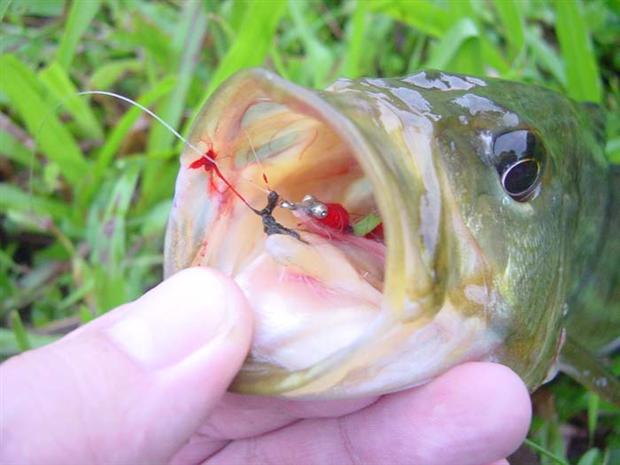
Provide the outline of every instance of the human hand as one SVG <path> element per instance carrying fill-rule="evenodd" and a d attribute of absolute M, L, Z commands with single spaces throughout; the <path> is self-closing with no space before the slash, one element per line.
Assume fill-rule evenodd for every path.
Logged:
<path fill-rule="evenodd" d="M 248 304 L 234 282 L 212 270 L 194 268 L 179 273 L 135 301 L 119 307 L 49 346 L 14 357 L 0 366 L 0 464 L 109 464 L 132 465 L 164 463 L 182 464 L 191 463 L 261 465 L 363 464 L 486 465 L 510 454 L 524 439 L 530 420 L 530 400 L 522 381 L 508 368 L 491 363 L 469 363 L 453 369 L 426 385 L 378 398 L 337 401 L 295 401 L 228 394 L 224 393 L 246 356 L 251 338 L 252 319 Z"/>

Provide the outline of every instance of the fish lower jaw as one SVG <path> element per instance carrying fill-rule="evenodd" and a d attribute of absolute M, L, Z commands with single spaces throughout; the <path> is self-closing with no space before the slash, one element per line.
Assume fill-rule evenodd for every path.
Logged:
<path fill-rule="evenodd" d="M 347 260 L 343 252 L 329 241 L 306 234 L 303 239 L 311 242 L 307 244 L 291 237 L 280 235 L 269 236 L 265 241 L 264 250 L 234 278 L 251 302 L 255 317 L 255 331 L 252 349 L 252 358 L 263 363 L 273 364 L 291 372 L 309 368 L 352 344 L 361 337 L 369 326 L 379 315 L 383 297 L 381 292 L 368 283 Z"/>
<path fill-rule="evenodd" d="M 362 347 L 348 356 L 348 360 L 312 381 L 285 393 L 286 397 L 307 399 L 322 398 L 338 399 L 362 397 L 400 391 L 426 383 L 452 367 L 468 361 L 491 361 L 491 355 L 500 343 L 499 338 L 489 332 L 487 326 L 478 317 L 466 317 L 449 305 L 445 305 L 433 319 L 419 326 L 412 332 L 407 326 L 396 323 L 391 325 L 391 329 L 384 332 L 379 336 L 377 332 L 369 331 L 361 340 L 367 339 Z M 380 327 L 381 321 L 374 324 Z"/>

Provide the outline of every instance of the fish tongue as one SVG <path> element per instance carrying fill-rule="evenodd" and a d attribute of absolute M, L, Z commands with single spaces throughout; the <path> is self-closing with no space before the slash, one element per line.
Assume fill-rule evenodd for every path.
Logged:
<path fill-rule="evenodd" d="M 303 234 L 307 244 L 289 236 L 273 235 L 266 238 L 263 251 L 234 278 L 251 302 L 255 316 L 255 330 L 252 354 L 253 359 L 277 364 L 291 370 L 307 368 L 346 347 L 360 337 L 379 314 L 382 298 L 382 294 L 361 277 L 358 272 L 348 261 L 344 253 L 324 239 L 308 234 Z"/>

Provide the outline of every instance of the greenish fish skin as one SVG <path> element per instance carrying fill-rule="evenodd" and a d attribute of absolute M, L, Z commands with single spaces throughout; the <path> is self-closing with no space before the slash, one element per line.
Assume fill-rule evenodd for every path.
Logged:
<path fill-rule="evenodd" d="M 514 369 L 532 390 L 554 376 L 566 335 L 594 353 L 612 349 L 620 336 L 620 183 L 604 157 L 604 117 L 593 105 L 579 103 L 543 87 L 490 78 L 482 78 L 425 70 L 406 78 L 339 80 L 324 91 L 307 91 L 264 70 L 246 70 L 229 79 L 207 105 L 195 134 L 221 131 L 231 140 L 231 124 L 218 124 L 216 115 L 221 111 L 223 120 L 235 120 L 229 109 L 247 89 L 263 88 L 263 94 L 322 120 L 348 138 L 358 160 L 371 181 L 386 229 L 387 257 L 384 293 L 394 310 L 394 320 L 407 327 L 406 307 L 415 301 L 420 316 L 430 319 L 449 303 L 465 316 L 475 315 L 500 342 L 481 359 L 497 361 Z M 502 187 L 499 159 L 493 148 L 498 136 L 513 131 L 527 131 L 534 137 L 541 168 L 538 190 L 526 201 L 514 200 Z M 194 230 L 177 219 L 169 230 L 166 253 L 167 275 L 186 265 L 198 249 L 199 239 Z M 263 394 L 295 391 L 302 376 L 283 374 L 255 382 Z M 583 362 L 592 363 L 593 357 L 569 356 L 561 361 L 569 373 L 587 383 Z M 618 402 L 617 381 L 610 377 L 603 383 L 588 383 L 607 397 Z M 255 393 L 251 372 L 241 391 Z M 326 369 L 314 367 L 309 371 L 319 377 Z M 596 368 L 599 377 L 609 375 L 601 366 Z M 418 140 L 428 141 L 425 146 L 416 145 Z"/>
<path fill-rule="evenodd" d="M 447 175 L 461 214 L 492 270 L 493 280 L 510 310 L 506 320 L 494 318 L 494 324 L 503 326 L 504 344 L 496 359 L 511 367 L 534 389 L 551 375 L 568 327 L 570 337 L 583 341 L 584 347 L 596 352 L 620 340 L 620 178 L 614 176 L 604 156 L 604 119 L 598 108 L 590 104 L 581 104 L 543 87 L 496 79 L 483 79 L 435 71 L 423 71 L 412 76 L 396 79 L 341 80 L 331 87 L 351 99 L 352 94 L 370 103 L 366 108 L 358 103 L 350 106 L 340 103 L 339 107 L 360 124 L 384 125 L 380 113 L 369 122 L 367 108 L 389 106 L 405 123 L 420 113 L 433 123 L 436 165 Z M 516 129 L 526 129 L 534 132 L 542 143 L 545 161 L 540 193 L 533 199 L 523 203 L 512 200 L 501 188 L 490 142 L 494 136 Z"/>

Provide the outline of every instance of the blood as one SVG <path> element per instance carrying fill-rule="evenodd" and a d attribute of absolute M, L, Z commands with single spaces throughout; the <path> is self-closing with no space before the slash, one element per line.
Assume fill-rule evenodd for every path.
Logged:
<path fill-rule="evenodd" d="M 341 232 L 347 232 L 351 229 L 349 213 L 343 206 L 337 203 L 326 203 L 327 211 L 327 215 L 322 218 L 317 218 L 317 221 L 324 225 Z"/>
<path fill-rule="evenodd" d="M 244 204 L 254 211 L 256 211 L 236 189 L 232 185 L 223 175 L 214 160 L 219 156 L 213 148 L 209 148 L 205 155 L 192 162 L 189 166 L 190 169 L 198 169 L 203 168 L 209 174 L 209 192 L 212 193 L 217 190 L 214 181 L 213 174 L 215 174 Z"/>
<path fill-rule="evenodd" d="M 215 170 L 217 170 L 217 166 L 214 161 L 218 155 L 211 147 L 203 156 L 192 162 L 189 166 L 190 169 L 199 169 L 204 167 L 204 169 L 208 174 L 208 189 L 211 194 L 218 191 L 215 184 L 213 174 L 219 172 Z"/>
<path fill-rule="evenodd" d="M 210 188 L 216 188 L 213 184 L 213 173 L 253 212 L 261 217 L 264 231 L 267 235 L 278 234 L 288 235 L 300 241 L 304 242 L 296 231 L 292 230 L 281 225 L 273 216 L 273 211 L 278 206 L 279 196 L 275 191 L 268 192 L 268 199 L 266 207 L 261 210 L 258 210 L 251 206 L 246 200 L 232 185 L 223 175 L 215 162 L 218 155 L 211 147 L 202 157 L 192 162 L 189 166 L 190 169 L 198 169 L 203 168 L 208 173 L 209 177 Z M 264 173 L 263 177 L 266 181 L 266 176 Z"/>

